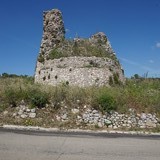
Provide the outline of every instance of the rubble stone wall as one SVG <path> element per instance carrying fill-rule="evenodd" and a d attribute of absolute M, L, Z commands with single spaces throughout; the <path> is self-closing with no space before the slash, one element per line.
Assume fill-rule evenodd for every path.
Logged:
<path fill-rule="evenodd" d="M 63 57 L 63 58 L 51 60 L 46 61 L 46 63 L 39 63 L 39 61 L 37 65 L 36 72 L 35 81 L 38 82 L 46 84 L 50 84 L 55 86 L 58 84 L 63 83 L 71 85 L 76 85 L 84 87 L 85 86 L 90 86 L 94 85 L 99 86 L 107 85 L 109 80 L 109 77 L 113 77 L 114 72 L 115 73 L 119 75 L 119 79 L 120 81 L 124 81 L 124 77 L 121 69 L 116 66 L 115 61 L 113 61 L 107 58 L 93 57 Z"/>

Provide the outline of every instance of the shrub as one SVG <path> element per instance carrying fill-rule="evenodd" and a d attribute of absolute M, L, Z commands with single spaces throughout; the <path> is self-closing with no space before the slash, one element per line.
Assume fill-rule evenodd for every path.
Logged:
<path fill-rule="evenodd" d="M 114 84 L 118 85 L 122 84 L 121 83 L 119 79 L 119 74 L 117 73 L 115 73 L 113 74 Z"/>
<path fill-rule="evenodd" d="M 24 100 L 26 104 L 33 106 L 42 107 L 46 106 L 45 105 L 48 101 L 49 97 L 46 92 L 44 88 L 40 85 L 35 84 L 33 83 L 33 79 L 32 77 L 28 77 L 20 78 L 16 77 L 18 78 L 9 78 L 1 79 L 0 82 L 1 91 L 0 92 L 1 100 L 1 104 L 6 104 L 10 106 L 15 107 L 19 105 L 22 100 Z"/>
<path fill-rule="evenodd" d="M 10 105 L 14 107 L 16 106 L 18 97 L 17 96 L 14 91 L 15 90 L 9 89 L 8 88 L 5 92 L 5 96 L 6 100 L 8 103 Z"/>
<path fill-rule="evenodd" d="M 77 99 L 78 100 L 80 101 L 78 104 L 85 104 L 88 98 L 87 99 L 88 94 L 87 93 L 87 89 L 82 88 L 78 87 L 70 87 L 69 91 L 68 92 L 68 97 L 67 97 L 69 101 L 70 101 L 74 104 L 73 105 L 77 104 Z"/>
<path fill-rule="evenodd" d="M 46 107 L 44 106 L 48 103 L 49 99 L 49 98 L 46 93 L 41 91 L 37 89 L 38 90 L 32 90 L 30 94 L 30 99 L 29 99 L 32 106 L 32 107 L 36 107 L 41 108 Z"/>
<path fill-rule="evenodd" d="M 25 91 L 24 91 L 20 88 L 12 88 L 10 87 L 6 89 L 4 93 L 5 101 L 7 103 L 11 106 L 14 107 L 16 107 L 20 101 L 26 98 L 25 95 L 26 97 Z"/>
<path fill-rule="evenodd" d="M 114 98 L 110 95 L 106 94 L 103 94 L 98 97 L 98 102 L 100 106 L 100 108 L 102 111 L 109 112 L 113 110 L 116 110 L 116 102 Z"/>
<path fill-rule="evenodd" d="M 2 112 L 7 108 L 6 105 L 2 104 L 0 104 L 0 114 Z"/>
<path fill-rule="evenodd" d="M 48 59 L 57 59 L 63 57 L 62 51 L 61 53 L 57 48 L 56 48 L 52 50 L 49 54 L 47 58 Z"/>
<path fill-rule="evenodd" d="M 78 47 L 78 42 L 74 42 L 73 47 L 73 51 L 74 55 L 75 55 L 79 56 L 81 52 L 79 45 Z"/>

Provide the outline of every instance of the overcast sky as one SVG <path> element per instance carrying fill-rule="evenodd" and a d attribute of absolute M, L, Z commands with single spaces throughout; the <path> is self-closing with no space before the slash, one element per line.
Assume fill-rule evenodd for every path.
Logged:
<path fill-rule="evenodd" d="M 0 74 L 4 72 L 18 74 L 34 75 L 34 72 L 42 36 L 43 22 L 42 16 L 44 11 L 56 8 L 60 9 L 62 12 L 66 30 L 66 38 L 73 38 L 77 35 L 83 38 L 88 38 L 93 34 L 100 31 L 105 32 L 125 71 L 125 75 L 129 77 L 135 74 L 143 75 L 148 72 L 150 76 L 160 76 L 160 0 L 0 0 Z"/>

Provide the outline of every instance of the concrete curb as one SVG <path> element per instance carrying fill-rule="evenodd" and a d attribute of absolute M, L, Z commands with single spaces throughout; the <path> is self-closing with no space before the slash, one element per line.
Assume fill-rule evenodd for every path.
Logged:
<path fill-rule="evenodd" d="M 62 130 L 58 128 L 46 128 L 35 126 L 36 127 L 32 126 L 25 126 L 9 125 L 3 125 L 2 128 L 5 129 L 11 130 L 26 131 L 34 131 L 49 132 L 53 132 L 57 133 L 55 132 L 73 133 L 94 134 L 118 134 L 129 135 L 133 135 L 137 136 L 135 135 L 146 136 L 160 136 L 160 133 L 149 132 L 139 131 L 124 131 L 106 130 L 96 131 L 88 130 L 74 129 Z"/>

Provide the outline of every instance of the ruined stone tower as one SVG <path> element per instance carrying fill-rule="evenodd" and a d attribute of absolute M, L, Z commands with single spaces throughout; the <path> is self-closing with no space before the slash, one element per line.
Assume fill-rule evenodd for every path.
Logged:
<path fill-rule="evenodd" d="M 48 55 L 49 51 L 57 46 L 63 39 L 64 41 L 65 35 L 65 31 L 64 24 L 62 20 L 62 15 L 60 11 L 56 9 L 48 12 L 44 12 L 43 17 L 43 35 L 40 50 L 40 54 L 44 55 Z"/>
<path fill-rule="evenodd" d="M 40 50 L 37 61 L 35 75 L 35 82 L 46 84 L 49 84 L 55 86 L 62 83 L 69 85 L 74 85 L 82 87 L 93 86 L 93 85 L 97 86 L 108 85 L 116 83 L 124 83 L 125 80 L 123 70 L 105 34 L 102 32 L 97 33 L 93 35 L 88 39 L 74 38 L 73 40 L 69 40 L 65 39 L 65 30 L 61 11 L 54 9 L 50 11 L 44 12 L 43 19 L 44 17 L 43 24 L 43 33 L 41 45 Z"/>

